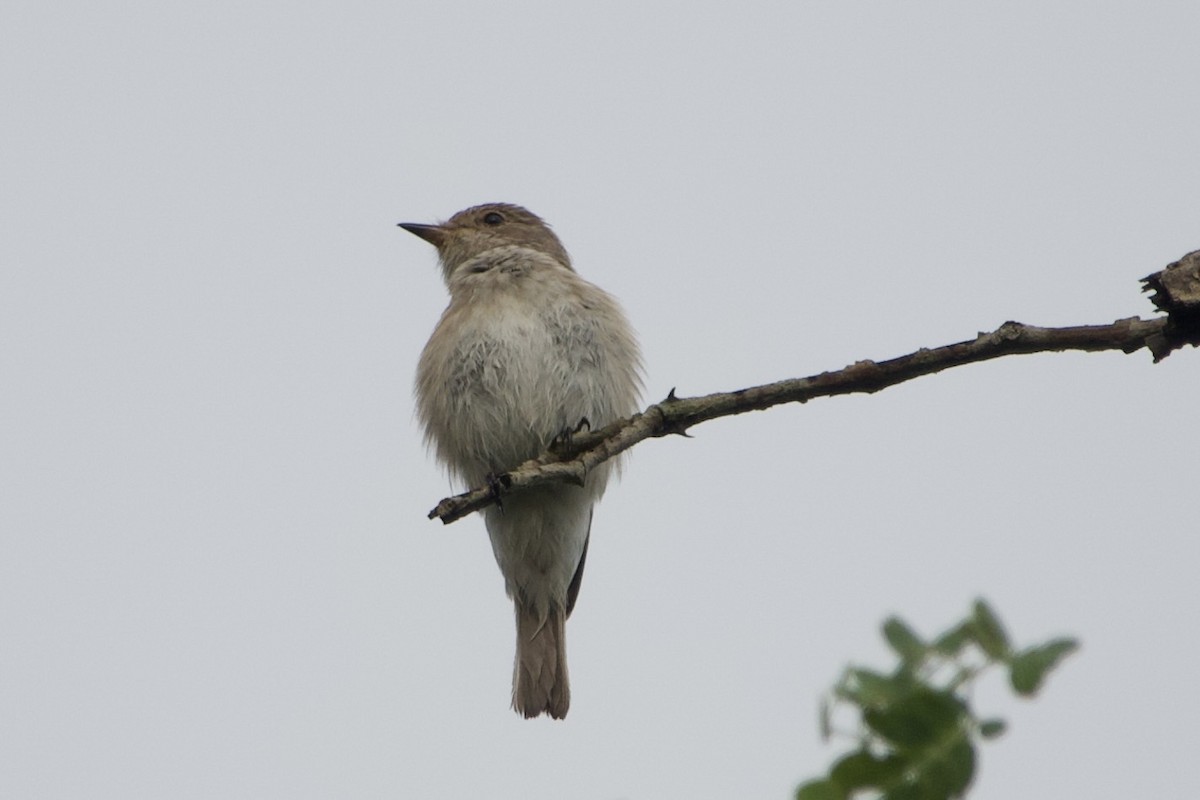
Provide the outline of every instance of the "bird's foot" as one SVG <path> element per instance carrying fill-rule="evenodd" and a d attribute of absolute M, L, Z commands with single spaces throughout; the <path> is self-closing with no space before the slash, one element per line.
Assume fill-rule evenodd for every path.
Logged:
<path fill-rule="evenodd" d="M 502 493 L 511 486 L 511 480 L 506 473 L 498 475 L 490 471 L 484 478 L 498 511 L 499 510 L 502 514 L 504 510 L 502 499 Z"/>
<path fill-rule="evenodd" d="M 552 452 L 563 454 L 570 451 L 574 436 L 585 430 L 591 431 L 591 424 L 587 417 L 582 417 L 580 420 L 573 428 L 569 426 L 563 428 L 555 437 L 552 441 L 549 448 Z"/>

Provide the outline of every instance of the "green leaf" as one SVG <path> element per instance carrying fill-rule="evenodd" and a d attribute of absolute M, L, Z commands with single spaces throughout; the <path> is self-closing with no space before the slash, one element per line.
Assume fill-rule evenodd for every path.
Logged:
<path fill-rule="evenodd" d="M 924 643 L 907 624 L 897 617 L 893 616 L 887 619 L 883 626 L 883 635 L 885 639 L 892 648 L 901 658 L 905 663 L 918 663 L 923 660 L 927 651 L 927 647 Z"/>
<path fill-rule="evenodd" d="M 1019 695 L 1030 696 L 1037 692 L 1048 674 L 1060 661 L 1079 647 L 1077 640 L 1066 638 L 1060 638 L 1039 646 L 1027 649 L 1018 654 L 1012 659 L 1010 667 L 1010 681 L 1013 688 Z"/>
<path fill-rule="evenodd" d="M 956 626 L 940 636 L 933 642 L 932 647 L 938 652 L 950 657 L 956 657 L 972 637 L 972 630 L 969 624 L 965 623 Z"/>
<path fill-rule="evenodd" d="M 832 735 L 831 704 L 828 697 L 822 697 L 819 708 L 819 727 L 822 740 L 828 741 Z"/>
<path fill-rule="evenodd" d="M 908 685 L 898 682 L 895 678 L 864 669 L 853 668 L 848 670 L 840 685 L 834 688 L 836 695 L 857 705 L 862 708 L 876 708 L 885 706 L 895 701 L 906 693 Z"/>
<path fill-rule="evenodd" d="M 975 749 L 964 733 L 952 745 L 938 756 L 925 762 L 917 775 L 917 782 L 924 790 L 926 797 L 949 798 L 959 796 L 967 789 L 973 778 L 976 764 Z"/>
<path fill-rule="evenodd" d="M 845 800 L 849 796 L 829 779 L 810 781 L 798 787 L 795 796 L 795 800 Z"/>
<path fill-rule="evenodd" d="M 985 739 L 993 739 L 999 737 L 1006 731 L 1007 725 L 1006 720 L 995 718 L 982 721 L 978 728 L 980 736 Z"/>
<path fill-rule="evenodd" d="M 976 768 L 976 751 L 969 738 L 965 737 L 946 755 L 944 776 L 951 791 L 951 796 L 957 797 L 963 795 L 969 787 L 974 777 Z"/>
<path fill-rule="evenodd" d="M 901 750 L 920 749 L 935 741 L 944 740 L 953 735 L 956 728 L 961 727 L 963 717 L 968 713 L 961 701 L 951 693 L 923 687 L 885 708 L 865 710 L 863 720 L 871 730 Z"/>
<path fill-rule="evenodd" d="M 972 632 L 975 640 L 988 656 L 997 660 L 1007 659 L 1011 653 L 1011 645 L 1004 629 L 998 618 L 983 599 L 976 599 L 971 620 Z"/>
<path fill-rule="evenodd" d="M 842 758 L 831 768 L 830 779 L 847 792 L 870 787 L 883 788 L 888 784 L 896 780 L 907 768 L 908 760 L 894 755 L 878 757 L 865 750 L 860 750 Z"/>
<path fill-rule="evenodd" d="M 910 782 L 904 782 L 896 785 L 889 789 L 881 795 L 881 800 L 931 800 L 930 796 L 926 794 L 920 785 Z"/>

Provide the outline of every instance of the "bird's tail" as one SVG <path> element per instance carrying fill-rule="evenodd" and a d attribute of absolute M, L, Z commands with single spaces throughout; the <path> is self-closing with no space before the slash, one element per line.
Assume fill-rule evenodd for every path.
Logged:
<path fill-rule="evenodd" d="M 513 708 L 528 719 L 546 713 L 555 719 L 565 718 L 569 707 L 570 697 L 565 648 L 565 611 L 561 608 L 551 608 L 548 615 L 542 615 L 518 601 L 516 605 L 517 640 L 513 687 Z"/>

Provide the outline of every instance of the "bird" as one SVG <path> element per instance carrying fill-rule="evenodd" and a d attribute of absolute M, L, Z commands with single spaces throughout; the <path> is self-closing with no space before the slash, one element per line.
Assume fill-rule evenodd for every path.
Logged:
<path fill-rule="evenodd" d="M 468 208 L 437 224 L 400 223 L 400 227 L 435 246 L 450 300 L 420 356 L 415 383 L 417 414 L 428 444 L 453 477 L 472 487 L 493 483 L 498 475 L 546 451 L 556 440 L 587 427 L 598 428 L 635 413 L 642 386 L 642 359 L 636 336 L 617 299 L 576 273 L 566 249 L 547 223 L 523 207 L 507 203 L 489 203 Z M 608 461 L 592 470 L 581 485 L 560 484 L 512 490 L 482 512 L 492 548 L 514 608 L 517 631 L 511 708 L 525 717 L 565 718 L 571 703 L 564 626 L 577 601 L 589 544 L 593 512 L 617 463 Z"/>

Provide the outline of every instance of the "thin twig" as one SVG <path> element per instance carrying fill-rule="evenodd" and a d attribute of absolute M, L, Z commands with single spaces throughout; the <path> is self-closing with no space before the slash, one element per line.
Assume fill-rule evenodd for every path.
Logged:
<path fill-rule="evenodd" d="M 911 354 L 880 362 L 860 361 L 836 371 L 734 391 L 689 398 L 676 398 L 673 390 L 666 399 L 629 418 L 611 424 L 599 430 L 575 436 L 569 445 L 557 445 L 547 452 L 498 477 L 506 491 L 558 482 L 581 484 L 590 470 L 647 438 L 686 433 L 693 426 L 712 419 L 825 396 L 873 392 L 949 368 L 1010 355 L 1075 350 L 1092 352 L 1114 350 L 1132 353 L 1163 337 L 1168 318 L 1143 319 L 1134 317 L 1103 325 L 1056 328 L 1037 327 L 1009 321 L 991 333 L 981 333 L 974 339 L 931 349 L 923 348 Z M 485 486 L 442 500 L 428 515 L 448 524 L 497 501 L 493 487 Z"/>

